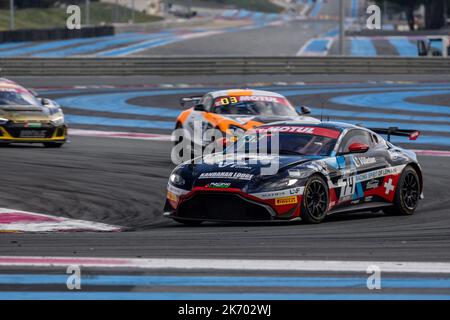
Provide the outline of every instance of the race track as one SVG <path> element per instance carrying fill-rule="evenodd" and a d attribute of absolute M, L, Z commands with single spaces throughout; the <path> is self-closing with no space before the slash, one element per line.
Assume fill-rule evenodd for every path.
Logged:
<path fill-rule="evenodd" d="M 0 153 L 4 164 L 1 176 L 2 186 L 0 208 L 9 208 L 114 225 L 122 228 L 122 232 L 98 232 L 0 233 L 0 256 L 14 256 L 152 258 L 302 260 L 450 262 L 450 193 L 448 189 L 450 157 L 420 156 L 425 176 L 425 197 L 415 215 L 408 217 L 393 217 L 378 213 L 343 214 L 329 217 L 326 222 L 319 225 L 289 224 L 271 225 L 238 225 L 206 224 L 195 228 L 183 226 L 163 218 L 162 213 L 167 178 L 173 166 L 169 158 L 171 142 L 72 135 L 69 144 L 58 150 L 45 149 L 39 146 L 24 146 L 2 147 Z M 268 79 L 258 79 L 259 85 L 286 94 L 295 102 L 312 105 L 316 115 L 327 114 L 338 120 L 380 123 L 393 123 L 422 126 L 424 143 L 409 144 L 413 149 L 449 151 L 450 147 L 449 119 L 444 112 L 435 112 L 434 108 L 449 108 L 445 104 L 450 94 L 450 85 L 444 79 L 440 82 L 404 83 L 400 81 L 369 83 L 355 78 L 350 82 L 337 84 L 323 83 L 299 84 L 270 84 Z M 179 111 L 177 101 L 180 96 L 205 92 L 212 84 L 202 87 L 197 84 L 161 88 L 159 84 L 124 78 L 118 79 L 103 78 L 89 80 L 103 85 L 95 87 L 88 83 L 83 87 L 80 79 L 50 79 L 45 81 L 29 78 L 25 82 L 39 90 L 41 94 L 54 98 L 64 106 L 72 128 L 151 133 L 167 135 L 172 127 L 174 117 Z M 391 111 L 371 108 L 374 98 L 386 97 L 391 92 Z M 405 101 L 416 106 L 430 105 L 429 109 L 419 110 L 404 109 L 412 105 L 397 103 L 405 92 L 415 92 L 416 96 Z M 364 101 L 367 105 L 350 105 L 354 95 L 365 95 Z M 228 86 L 233 79 L 224 78 L 213 86 Z M 15 273 L 22 269 L 3 267 L 6 271 Z M 279 287 L 276 292 L 293 293 L 284 287 Z M 103 124 L 98 126 L 91 122 L 102 118 Z M 314 292 L 322 292 L 318 286 L 314 286 Z M 377 114 L 382 112 L 387 116 L 380 118 Z M 187 270 L 183 274 L 194 275 Z M 448 285 L 444 291 L 448 295 Z"/>

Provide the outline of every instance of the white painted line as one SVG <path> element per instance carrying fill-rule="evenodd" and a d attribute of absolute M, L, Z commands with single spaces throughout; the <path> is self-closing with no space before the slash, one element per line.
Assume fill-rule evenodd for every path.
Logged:
<path fill-rule="evenodd" d="M 72 265 L 78 265 L 82 267 L 103 268 L 127 268 L 150 269 L 191 269 L 259 271 L 301 271 L 336 272 L 366 272 L 368 267 L 374 265 L 378 266 L 382 272 L 395 273 L 416 273 L 439 274 L 450 274 L 450 263 L 444 262 L 398 262 L 376 261 L 340 261 L 318 260 L 247 260 L 225 259 L 187 259 L 157 258 L 153 259 L 133 258 L 120 258 L 48 257 L 38 256 L 34 257 L 26 256 L 0 256 L 0 266 L 46 267 L 54 267 Z"/>
<path fill-rule="evenodd" d="M 120 231 L 121 227 L 96 222 L 72 219 L 18 210 L 4 208 L 0 208 L 0 233 L 5 232 L 49 232 L 72 231 Z"/>
<path fill-rule="evenodd" d="M 331 48 L 335 40 L 335 37 L 323 37 L 319 38 L 313 38 L 308 40 L 300 49 L 296 54 L 296 56 L 326 56 Z M 317 40 L 322 40 L 327 41 L 325 49 L 326 50 L 321 52 L 315 51 L 306 51 L 306 50 L 311 43 Z"/>

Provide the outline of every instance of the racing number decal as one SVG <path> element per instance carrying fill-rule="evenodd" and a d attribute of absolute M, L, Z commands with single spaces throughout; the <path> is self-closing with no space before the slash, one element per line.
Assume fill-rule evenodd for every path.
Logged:
<path fill-rule="evenodd" d="M 353 176 L 351 177 L 350 177 L 343 179 L 343 187 L 341 188 L 340 197 L 341 199 L 353 196 L 355 192 L 355 177 Z"/>
<path fill-rule="evenodd" d="M 225 97 L 220 99 L 220 103 L 221 105 L 225 105 L 234 104 L 239 102 L 237 98 L 235 97 Z"/>

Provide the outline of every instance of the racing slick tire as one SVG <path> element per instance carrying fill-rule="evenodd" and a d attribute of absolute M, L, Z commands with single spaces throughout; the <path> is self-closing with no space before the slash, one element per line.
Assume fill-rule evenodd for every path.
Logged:
<path fill-rule="evenodd" d="M 415 169 L 408 165 L 403 171 L 400 177 L 397 185 L 397 189 L 394 197 L 393 206 L 383 209 L 386 214 L 393 215 L 412 215 L 417 207 L 420 196 L 420 180 L 417 173 Z"/>
<path fill-rule="evenodd" d="M 61 148 L 64 144 L 65 143 L 55 142 L 45 142 L 47 143 L 43 143 L 45 148 Z"/>
<path fill-rule="evenodd" d="M 311 224 L 316 224 L 321 222 L 326 218 L 327 213 L 329 198 L 328 186 L 324 180 L 320 175 L 314 174 L 307 182 L 304 191 L 301 206 L 301 219 L 305 222 Z"/>
<path fill-rule="evenodd" d="M 186 220 L 178 219 L 174 218 L 173 220 L 179 223 L 183 224 L 187 226 L 199 226 L 204 221 L 198 220 Z"/>

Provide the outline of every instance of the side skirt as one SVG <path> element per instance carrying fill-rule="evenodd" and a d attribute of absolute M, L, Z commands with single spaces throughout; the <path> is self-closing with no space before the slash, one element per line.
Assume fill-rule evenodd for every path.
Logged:
<path fill-rule="evenodd" d="M 384 207 L 387 207 L 392 206 L 392 203 L 382 202 L 372 202 L 370 203 L 366 203 L 355 205 L 339 208 L 329 211 L 328 214 L 340 213 L 345 212 L 351 213 L 352 212 L 366 211 L 370 211 L 374 209 L 380 209 Z"/>

